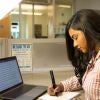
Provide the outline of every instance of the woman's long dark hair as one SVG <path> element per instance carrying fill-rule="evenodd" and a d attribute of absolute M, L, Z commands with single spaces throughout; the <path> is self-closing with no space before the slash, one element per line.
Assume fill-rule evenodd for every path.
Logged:
<path fill-rule="evenodd" d="M 81 85 L 82 83 L 82 78 L 86 70 L 88 64 L 91 58 L 94 54 L 96 54 L 95 50 L 95 46 L 96 44 L 100 44 L 100 11 L 87 9 L 83 9 L 75 13 L 72 17 L 68 22 L 66 26 L 66 31 L 65 35 L 66 39 L 66 43 L 68 55 L 69 60 L 71 61 L 73 66 L 74 66 L 75 74 L 78 78 Z M 73 41 L 69 35 L 69 29 L 72 28 L 76 30 L 81 30 L 84 34 L 87 41 L 88 48 L 88 52 L 87 53 L 83 53 L 76 48 L 73 47 Z"/>

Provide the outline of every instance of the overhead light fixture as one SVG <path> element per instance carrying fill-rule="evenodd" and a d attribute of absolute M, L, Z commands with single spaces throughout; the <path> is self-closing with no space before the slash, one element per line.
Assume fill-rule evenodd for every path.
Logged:
<path fill-rule="evenodd" d="M 32 15 L 33 13 L 31 12 L 23 12 L 20 14 L 27 15 Z M 40 16 L 44 14 L 40 12 L 39 12 L 35 12 L 34 11 L 34 15 Z M 16 11 L 12 11 L 11 14 L 18 14 L 20 13 Z"/>
<path fill-rule="evenodd" d="M 34 11 L 34 15 L 40 16 L 44 14 L 43 13 L 35 12 Z"/>
<path fill-rule="evenodd" d="M 71 8 L 71 5 L 58 5 L 58 7 L 65 8 Z"/>
<path fill-rule="evenodd" d="M 33 9 L 33 5 L 31 4 L 22 4 L 21 6 L 22 10 L 32 10 Z M 34 10 L 45 10 L 49 7 L 46 5 L 36 5 L 35 3 L 34 8 Z M 18 6 L 16 6 L 16 9 L 18 9 Z"/>
<path fill-rule="evenodd" d="M 8 13 L 13 9 L 15 9 L 13 8 L 23 0 L 0 0 L 0 19 L 1 19 Z"/>

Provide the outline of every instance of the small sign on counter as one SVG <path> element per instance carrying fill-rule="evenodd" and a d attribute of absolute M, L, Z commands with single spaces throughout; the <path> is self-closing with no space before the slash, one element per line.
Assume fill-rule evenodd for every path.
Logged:
<path fill-rule="evenodd" d="M 32 71 L 32 44 L 12 44 L 12 56 L 16 56 L 17 57 L 20 68 L 21 71 Z"/>

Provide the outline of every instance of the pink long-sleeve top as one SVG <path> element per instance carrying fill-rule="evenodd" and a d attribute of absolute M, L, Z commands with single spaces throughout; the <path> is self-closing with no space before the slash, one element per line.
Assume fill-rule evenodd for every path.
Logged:
<path fill-rule="evenodd" d="M 71 91 L 76 90 L 82 88 L 83 88 L 85 95 L 85 100 L 100 100 L 100 51 L 99 51 L 95 58 L 92 58 L 89 63 L 87 67 L 87 69 L 83 77 L 82 82 L 82 87 L 80 84 L 77 77 L 75 76 L 72 77 L 68 79 L 61 82 L 62 83 L 64 87 L 64 91 Z M 92 62 L 92 66 L 91 64 Z"/>

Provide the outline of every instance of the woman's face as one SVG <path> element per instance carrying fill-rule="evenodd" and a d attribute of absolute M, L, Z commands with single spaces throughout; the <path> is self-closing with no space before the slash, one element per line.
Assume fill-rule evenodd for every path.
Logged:
<path fill-rule="evenodd" d="M 72 28 L 69 29 L 69 34 L 70 36 L 73 40 L 73 46 L 79 49 L 80 50 L 84 53 L 88 52 L 87 51 L 87 44 L 85 36 L 83 32 L 79 30 L 76 30 Z"/>

